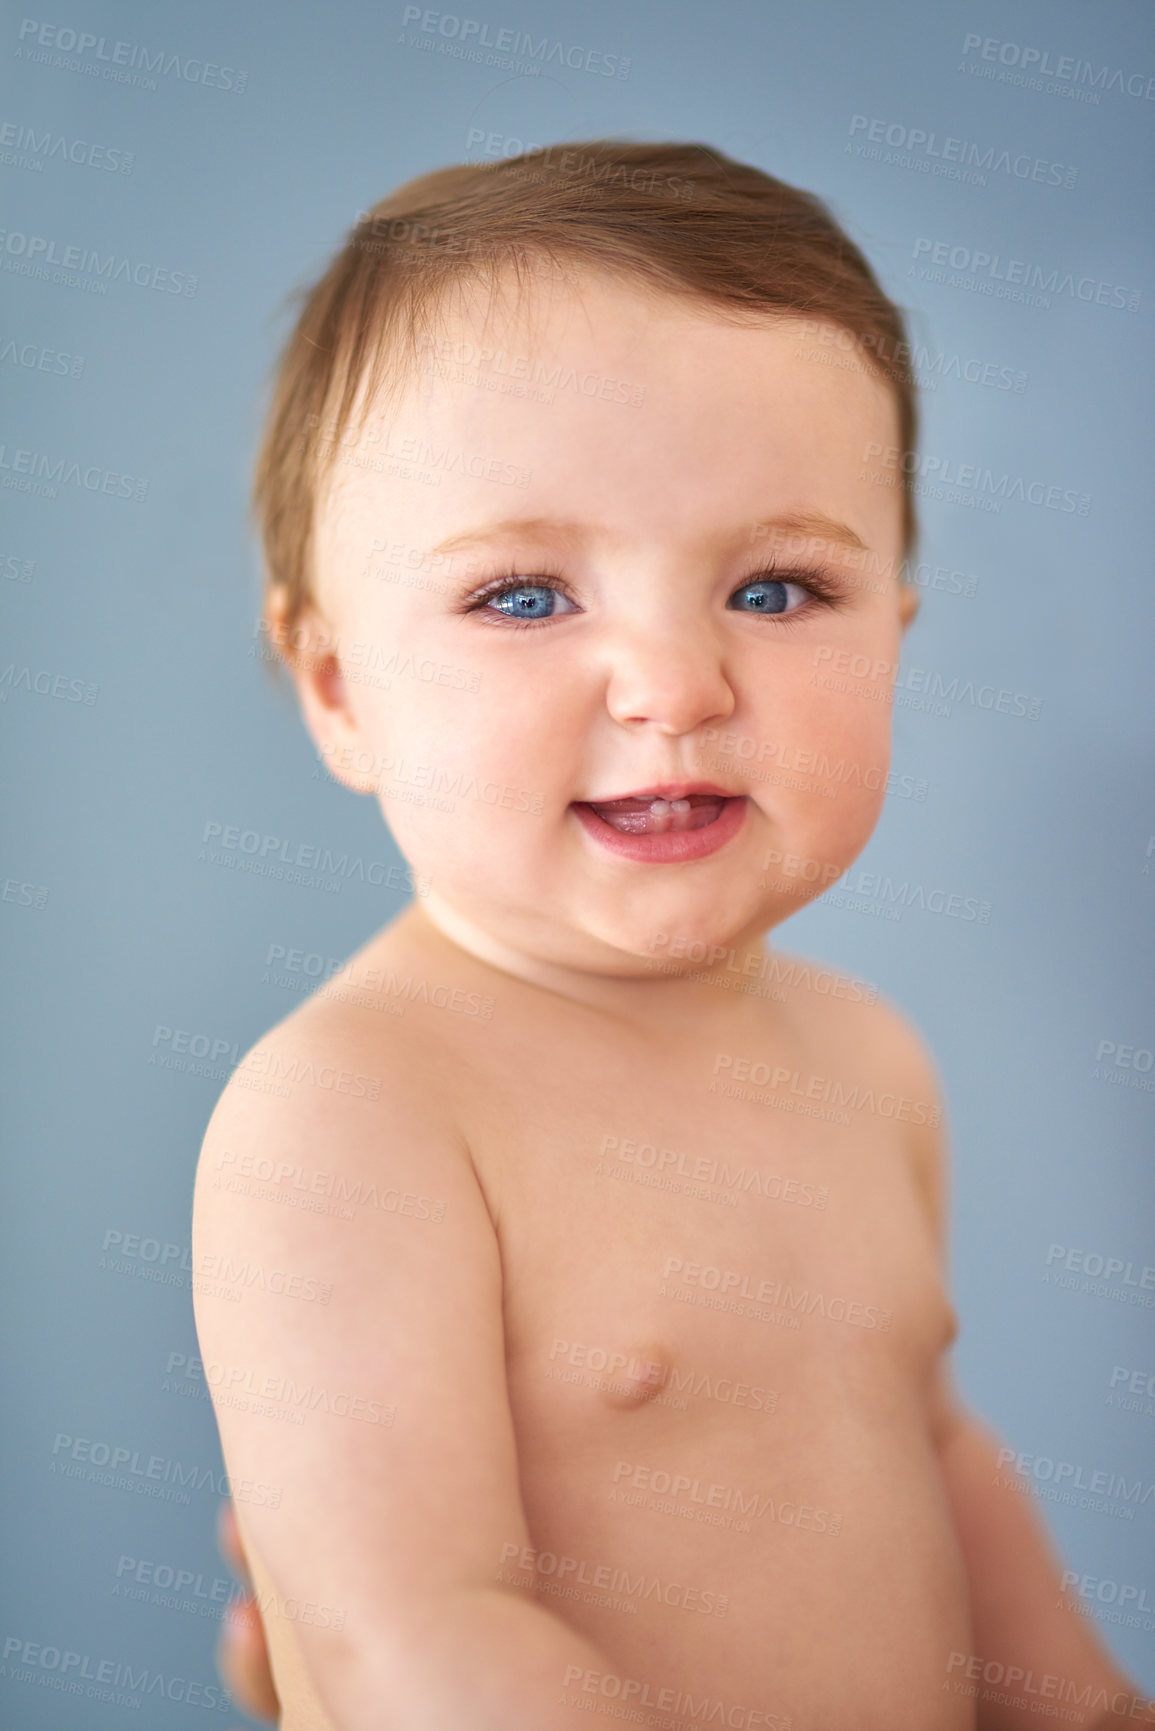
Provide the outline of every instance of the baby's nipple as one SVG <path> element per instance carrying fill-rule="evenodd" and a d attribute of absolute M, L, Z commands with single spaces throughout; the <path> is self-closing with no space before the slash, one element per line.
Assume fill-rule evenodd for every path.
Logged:
<path fill-rule="evenodd" d="M 670 1371 L 670 1360 L 659 1350 L 653 1349 L 636 1354 L 615 1353 L 602 1384 L 602 1391 L 610 1405 L 626 1410 L 644 1405 L 655 1398 L 665 1387 Z"/>

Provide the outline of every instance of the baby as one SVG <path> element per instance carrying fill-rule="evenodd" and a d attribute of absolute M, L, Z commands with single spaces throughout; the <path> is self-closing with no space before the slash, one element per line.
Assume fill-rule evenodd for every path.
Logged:
<path fill-rule="evenodd" d="M 763 936 L 842 876 L 870 839 L 888 788 L 891 683 L 917 595 L 903 575 L 915 532 L 909 491 L 883 486 L 873 457 L 914 448 L 915 409 L 902 322 L 862 256 L 816 199 L 702 146 L 600 143 L 428 174 L 368 212 L 305 303 L 281 363 L 256 481 L 267 564 L 266 633 L 289 667 L 319 757 L 346 786 L 376 797 L 414 878 L 415 899 L 242 1060 L 211 1118 L 198 1168 L 194 1223 L 197 1325 L 285 1731 L 569 1731 L 596 1713 L 638 1725 L 815 1731 L 933 1731 L 1155 1720 L 1148 1702 L 1064 1599 L 1060 1569 L 1028 1500 L 1001 1487 L 999 1442 L 958 1404 L 946 1367 L 956 1324 L 942 1272 L 946 1189 L 939 1084 L 921 1036 L 868 982 L 765 944 Z"/>

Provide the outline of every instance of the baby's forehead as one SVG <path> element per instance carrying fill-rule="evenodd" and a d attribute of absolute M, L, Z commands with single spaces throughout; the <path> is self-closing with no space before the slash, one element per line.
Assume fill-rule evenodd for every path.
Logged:
<path fill-rule="evenodd" d="M 666 341 L 675 332 L 726 341 L 751 342 L 784 331 L 799 339 L 807 330 L 816 335 L 832 324 L 791 311 L 741 309 L 731 302 L 716 301 L 631 271 L 622 265 L 532 259 L 518 270 L 510 267 L 454 280 L 414 314 L 409 333 L 410 356 L 418 360 L 456 345 L 475 360 L 494 358 L 512 338 L 531 348 L 565 345 L 618 350 L 624 341 L 641 349 Z"/>
<path fill-rule="evenodd" d="M 414 539 L 439 518 L 513 516 L 512 502 L 560 518 L 622 507 L 644 531 L 646 498 L 652 493 L 652 515 L 685 510 L 690 520 L 757 520 L 764 505 L 822 510 L 814 484 L 837 500 L 855 461 L 861 468 L 868 444 L 887 449 L 898 441 L 895 393 L 871 366 L 832 366 L 817 323 L 794 313 L 736 317 L 731 310 L 607 272 L 584 269 L 565 274 L 462 281 L 394 340 L 398 353 L 375 394 L 364 388 L 335 456 L 322 502 L 322 540 L 332 548 L 351 534 L 366 538 L 371 522 L 404 518 Z M 626 476 L 638 484 L 634 498 L 621 498 Z"/>
<path fill-rule="evenodd" d="M 365 357 L 351 420 L 360 429 L 446 409 L 451 385 L 472 387 L 457 394 L 457 415 L 483 422 L 485 400 L 560 408 L 576 393 L 606 407 L 610 421 L 664 392 L 674 408 L 678 386 L 691 400 L 735 387 L 744 391 L 789 385 L 794 413 L 825 412 L 832 399 L 868 397 L 898 414 L 893 386 L 835 322 L 790 311 L 750 311 L 661 285 L 621 270 L 583 264 L 560 267 L 545 259 L 516 272 L 510 268 L 451 280 L 434 296 L 405 311 Z"/>

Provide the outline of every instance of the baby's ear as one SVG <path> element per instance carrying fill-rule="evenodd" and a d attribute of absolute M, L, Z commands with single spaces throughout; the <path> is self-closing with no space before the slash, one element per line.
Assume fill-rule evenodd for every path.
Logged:
<path fill-rule="evenodd" d="M 349 703 L 348 688 L 340 667 L 340 645 L 336 633 L 313 603 L 306 603 L 291 626 L 287 622 L 287 593 L 280 588 L 271 591 L 265 608 L 269 635 L 289 670 L 297 690 L 305 724 L 322 759 L 333 776 L 356 793 L 375 794 L 379 788 L 372 772 L 372 753 L 364 739 Z"/>
<path fill-rule="evenodd" d="M 921 604 L 921 594 L 913 584 L 902 581 L 899 587 L 900 626 L 904 634 L 916 616 Z"/>

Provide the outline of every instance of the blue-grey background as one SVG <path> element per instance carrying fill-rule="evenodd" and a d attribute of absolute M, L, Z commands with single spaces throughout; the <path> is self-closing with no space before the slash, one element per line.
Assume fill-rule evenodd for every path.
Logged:
<path fill-rule="evenodd" d="M 270 945 L 344 957 L 398 908 L 404 895 L 352 878 L 331 894 L 224 869 L 199 857 L 206 824 L 231 824 L 373 862 L 398 862 L 375 807 L 322 778 L 289 697 L 273 690 L 254 652 L 258 565 L 245 520 L 249 469 L 286 291 L 318 273 L 357 212 L 399 181 L 454 159 L 600 135 L 704 140 L 821 194 L 867 252 L 925 348 L 924 452 L 1092 497 L 1086 515 L 1005 499 L 997 513 L 924 496 L 923 609 L 903 654 L 911 687 L 957 682 L 947 713 L 896 706 L 896 791 L 850 885 L 781 928 L 781 942 L 867 974 L 916 1018 L 936 1052 L 947 1092 L 955 1165 L 954 1261 L 963 1390 L 1017 1450 L 1152 1484 L 1155 1400 L 1112 1406 L 1112 1371 L 1155 1371 L 1151 1292 L 1116 1271 L 1096 1290 L 1046 1281 L 1071 1252 L 1155 1265 L 1149 1179 L 1155 1095 L 1150 933 L 1155 847 L 1150 765 L 1149 373 L 1155 277 L 1143 192 L 1151 184 L 1155 34 L 1146 6 L 822 0 L 672 7 L 649 0 L 469 0 L 470 11 L 405 24 L 402 4 L 71 0 L 52 25 L 164 52 L 170 68 L 116 82 L 93 48 L 67 55 L 11 10 L 1 36 L 4 215 L 0 714 L 5 760 L 0 908 L 7 981 L 3 1060 L 6 1076 L 4 1596 L 0 1634 L 209 1686 L 218 1607 L 211 1487 L 177 1504 L 58 1474 L 60 1434 L 219 1469 L 210 1405 L 172 1387 L 195 1343 L 184 1253 L 197 1148 L 230 1058 L 207 1078 L 154 1063 L 158 1026 L 244 1050 L 297 1000 L 263 980 Z M 1155 1492 L 1127 1519 L 1041 1502 L 1072 1569 L 1155 1593 Z M 0 1670 L 0 1723 L 23 1727 L 229 1724 L 238 1716 L 149 1694 L 139 1713 L 15 1675 Z M 463 18 L 602 55 L 613 76 L 553 62 L 524 76 L 446 53 Z M 993 275 L 936 282 L 910 274 L 923 241 L 1015 258 L 1057 274 L 1049 306 L 1000 297 Z M 186 294 L 93 275 L 82 286 L 26 274 L 31 236 L 170 272 Z M 993 156 L 982 185 L 923 171 L 941 158 L 857 154 L 873 123 L 959 138 Z M 15 489 L 20 449 L 148 482 L 143 501 L 63 483 L 54 498 Z M 202 1576 L 172 1607 L 115 1592 L 122 1557 Z M 1000 80 L 1028 48 L 1078 61 L 1061 90 Z M 1107 1640 L 1149 1691 L 1155 1691 L 1152 1634 L 1103 1621 Z M 990 904 L 983 921 L 928 911 L 934 889 Z M 999 152 L 1061 166 L 1059 187 L 997 167 Z M 1037 715 L 1000 714 L 971 694 L 991 685 L 1024 696 Z M 1061 287 L 1064 275 L 1108 285 L 1099 304 Z M 95 166 L 52 151 L 56 139 L 98 147 Z M 114 1233 L 156 1242 L 110 1265 Z"/>

